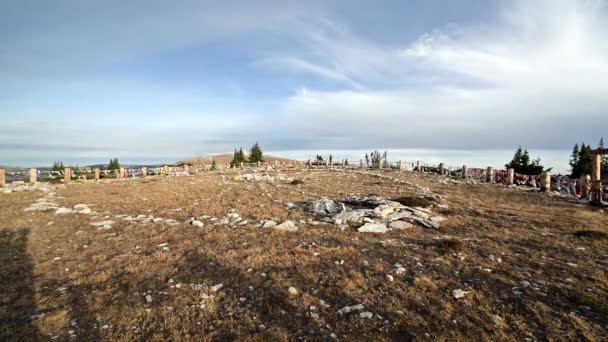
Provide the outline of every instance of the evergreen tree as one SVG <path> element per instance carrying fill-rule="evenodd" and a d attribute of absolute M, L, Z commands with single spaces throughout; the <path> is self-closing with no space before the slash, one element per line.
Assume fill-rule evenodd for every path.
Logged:
<path fill-rule="evenodd" d="M 369 165 L 370 163 L 369 155 L 366 153 L 365 156 L 366 165 Z"/>
<path fill-rule="evenodd" d="M 349 165 L 349 162 L 347 158 L 345 160 L 345 165 Z"/>
<path fill-rule="evenodd" d="M 376 151 L 372 151 L 370 155 L 371 162 L 371 166 L 374 168 L 379 168 L 380 164 L 380 161 L 383 160 L 383 157 L 378 150 L 374 150 Z"/>
<path fill-rule="evenodd" d="M 54 171 L 63 171 L 64 169 L 64 167 L 63 162 L 59 162 L 55 161 L 52 166 L 51 170 Z"/>
<path fill-rule="evenodd" d="M 320 162 L 324 161 L 323 157 L 321 155 L 317 155 L 316 157 L 316 161 Z"/>
<path fill-rule="evenodd" d="M 116 170 L 120 169 L 120 164 L 118 160 L 118 158 L 113 158 L 115 159 L 111 159 L 109 164 L 108 165 L 107 169 L 110 170 Z"/>
<path fill-rule="evenodd" d="M 591 173 L 592 163 L 592 154 L 591 152 L 592 150 L 590 145 L 586 145 L 583 143 L 579 152 L 579 173 L 578 177 Z"/>
<path fill-rule="evenodd" d="M 579 163 L 579 154 L 580 152 L 579 147 L 577 142 L 573 147 L 569 164 L 571 168 L 571 173 L 572 177 L 577 178 L 580 176 Z"/>
<path fill-rule="evenodd" d="M 535 160 L 531 161 L 530 160 L 529 152 L 521 146 L 519 146 L 514 154 L 513 159 L 509 163 L 504 166 L 507 168 L 513 168 L 516 173 L 527 175 L 535 175 L 539 174 L 543 172 L 544 168 L 540 163 L 541 162 L 540 158 L 536 158 Z"/>
<path fill-rule="evenodd" d="M 333 158 L 332 154 L 329 155 L 329 159 L 328 161 L 330 166 L 334 165 L 333 164 Z"/>
<path fill-rule="evenodd" d="M 264 162 L 262 149 L 260 147 L 257 141 L 251 148 L 250 150 L 249 161 L 251 163 Z M 243 152 L 243 156 L 244 158 L 244 154 Z"/>

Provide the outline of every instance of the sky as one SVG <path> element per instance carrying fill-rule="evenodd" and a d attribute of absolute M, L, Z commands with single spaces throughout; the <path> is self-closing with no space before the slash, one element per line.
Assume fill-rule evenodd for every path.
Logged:
<path fill-rule="evenodd" d="M 604 0 L 535 0 L 315 1 L 170 1 L 2 0 L 0 10 L 0 165 L 41 166 L 56 160 L 82 164 L 104 162 L 114 157 L 135 163 L 175 161 L 187 157 L 229 152 L 241 146 L 247 148 L 258 140 L 265 151 L 305 159 L 327 152 L 358 159 L 362 150 L 381 149 L 398 158 L 445 159 L 452 164 L 504 165 L 520 143 L 556 170 L 566 171 L 569 152 L 576 141 L 596 144 L 603 135 L 608 139 L 608 5 Z"/>

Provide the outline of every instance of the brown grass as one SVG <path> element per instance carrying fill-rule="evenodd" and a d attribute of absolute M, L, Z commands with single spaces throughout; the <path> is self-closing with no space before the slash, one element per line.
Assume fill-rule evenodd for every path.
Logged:
<path fill-rule="evenodd" d="M 0 195 L 0 340 L 68 340 L 72 329 L 76 340 L 325 340 L 333 333 L 343 340 L 486 340 L 519 341 L 529 338 L 539 340 L 606 340 L 608 321 L 608 265 L 606 261 L 608 216 L 590 208 L 540 194 L 486 185 L 470 186 L 440 185 L 431 176 L 391 172 L 392 176 L 430 187 L 446 196 L 451 214 L 439 230 L 418 227 L 384 234 L 363 234 L 326 225 L 314 226 L 302 225 L 298 233 L 289 233 L 247 225 L 234 227 L 153 224 L 120 220 L 109 230 L 101 231 L 91 226 L 89 215 L 55 215 L 51 212 L 26 212 L 22 211 L 44 194 L 36 191 Z M 304 184 L 233 182 L 234 173 L 82 183 L 57 189 L 62 205 L 89 204 L 94 211 L 116 214 L 150 214 L 183 221 L 191 215 L 223 216 L 232 208 L 251 222 L 272 217 L 278 220 L 310 218 L 303 209 L 287 210 L 283 202 L 297 202 L 322 197 L 343 198 L 347 195 L 377 194 L 389 198 L 418 198 L 414 191 L 391 181 L 353 174 L 294 171 L 289 176 L 302 180 Z M 360 318 L 358 313 L 338 315 L 339 308 L 360 303 L 375 316 L 371 319 Z M 454 288 L 470 292 L 458 301 L 450 293 Z M 511 290 L 524 280 L 531 283 L 518 295 Z M 289 296 L 287 289 L 292 286 L 298 289 L 298 296 Z M 224 287 L 212 293 L 211 286 L 222 282 Z M 403 266 L 405 273 L 396 274 L 396 264 Z M 157 246 L 168 242 L 168 252 Z"/>

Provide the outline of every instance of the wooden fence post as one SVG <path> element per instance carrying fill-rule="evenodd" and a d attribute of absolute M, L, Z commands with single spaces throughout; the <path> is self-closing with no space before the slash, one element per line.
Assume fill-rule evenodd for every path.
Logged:
<path fill-rule="evenodd" d="M 598 152 L 593 155 L 592 163 L 591 178 L 591 202 L 595 204 L 601 204 L 602 200 L 602 189 L 601 176 L 602 154 Z"/>
<path fill-rule="evenodd" d="M 98 181 L 100 180 L 100 170 L 99 168 L 95 168 L 94 171 L 95 176 L 95 180 Z"/>
<path fill-rule="evenodd" d="M 416 165 L 417 169 L 417 172 L 422 172 L 422 170 L 421 161 L 417 161 L 416 163 L 417 167 Z"/>
<path fill-rule="evenodd" d="M 37 182 L 37 169 L 33 168 L 29 170 L 30 182 L 32 184 L 36 184 Z"/>
<path fill-rule="evenodd" d="M 126 172 L 125 168 L 121 167 L 119 170 L 119 178 L 126 178 Z"/>
<path fill-rule="evenodd" d="M 399 163 L 399 171 L 403 171 L 404 169 L 404 162 L 400 160 Z"/>
<path fill-rule="evenodd" d="M 444 163 L 440 163 L 439 166 L 439 173 L 440 175 L 444 175 L 445 173 L 445 165 Z"/>
<path fill-rule="evenodd" d="M 550 172 L 545 172 L 541 174 L 541 191 L 546 192 L 546 191 L 550 191 L 551 187 L 551 176 Z"/>
<path fill-rule="evenodd" d="M 257 168 L 260 168 L 261 167 L 261 163 L 259 160 L 257 163 Z"/>
<path fill-rule="evenodd" d="M 147 167 L 142 167 L 142 177 L 147 177 Z"/>
<path fill-rule="evenodd" d="M 360 168 L 363 169 L 365 168 L 364 164 L 364 160 L 362 159 L 360 159 Z"/>
<path fill-rule="evenodd" d="M 71 168 L 65 168 L 64 171 L 64 183 L 66 184 L 70 183 L 71 179 Z"/>
<path fill-rule="evenodd" d="M 380 159 L 379 162 L 379 169 L 383 169 L 384 160 L 382 159 Z"/>
<path fill-rule="evenodd" d="M 463 178 L 466 178 L 468 170 L 468 169 L 467 165 L 463 165 Z"/>
<path fill-rule="evenodd" d="M 4 186 L 6 184 L 5 171 L 3 168 L 0 168 L 0 186 Z"/>
<path fill-rule="evenodd" d="M 165 177 L 168 173 L 168 167 L 169 166 L 165 165 L 163 167 L 163 174 Z"/>
<path fill-rule="evenodd" d="M 513 168 L 509 168 L 507 171 L 507 185 L 510 186 L 514 185 L 514 170 Z"/>
<path fill-rule="evenodd" d="M 494 183 L 494 168 L 492 167 L 487 167 L 486 181 L 490 183 Z"/>
<path fill-rule="evenodd" d="M 184 168 L 184 172 L 189 172 L 189 166 L 188 164 L 184 164 L 183 166 Z"/>

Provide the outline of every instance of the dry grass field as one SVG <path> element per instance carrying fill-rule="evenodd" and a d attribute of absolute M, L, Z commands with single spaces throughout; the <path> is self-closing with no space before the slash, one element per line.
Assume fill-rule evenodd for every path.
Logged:
<path fill-rule="evenodd" d="M 170 340 L 435 340 L 515 341 L 574 340 L 602 341 L 608 338 L 608 213 L 558 197 L 494 185 L 441 184 L 439 176 L 387 171 L 391 179 L 344 172 L 291 170 L 281 172 L 298 182 L 235 181 L 237 173 L 207 173 L 181 177 L 161 177 L 52 185 L 42 190 L 0 194 L 0 341 L 70 340 L 77 341 L 113 340 L 165 341 Z M 318 224 L 304 208 L 288 209 L 287 204 L 322 198 L 342 199 L 350 195 L 395 198 L 417 198 L 416 189 L 395 179 L 417 184 L 442 197 L 445 205 L 432 204 L 431 210 L 447 218 L 438 230 L 418 225 L 381 234 L 357 232 L 355 226 L 340 230 L 333 224 Z M 62 208 L 85 203 L 93 213 L 56 215 L 55 209 L 23 211 L 41 198 L 50 198 Z M 301 221 L 297 233 L 258 226 L 265 219 Z M 202 227 L 183 223 L 191 217 L 218 217 L 218 221 L 207 220 Z M 248 222 L 215 224 L 230 213 L 237 213 Z M 90 224 L 103 220 L 114 222 L 104 227 Z M 349 312 L 342 308 L 360 304 Z"/>

